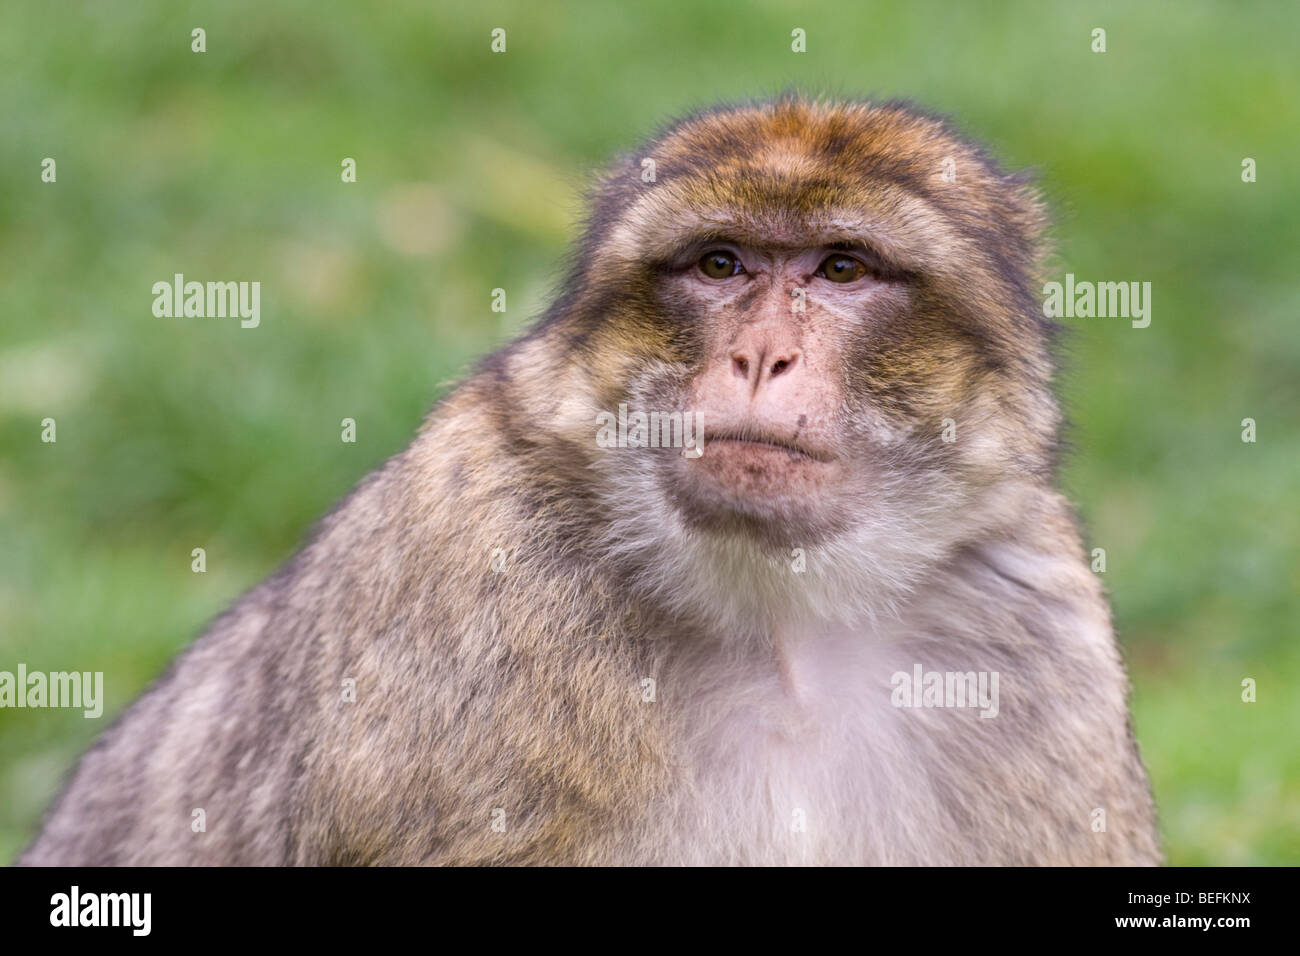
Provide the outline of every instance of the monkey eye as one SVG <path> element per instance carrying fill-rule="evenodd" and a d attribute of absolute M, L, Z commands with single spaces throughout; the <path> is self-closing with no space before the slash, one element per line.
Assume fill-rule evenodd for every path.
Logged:
<path fill-rule="evenodd" d="M 825 259 L 819 267 L 816 275 L 837 283 L 848 283 L 863 277 L 867 274 L 867 268 L 861 261 L 853 257 L 841 254 L 835 254 Z"/>
<path fill-rule="evenodd" d="M 707 253 L 701 257 L 698 264 L 701 271 L 711 279 L 724 279 L 744 272 L 743 267 L 734 255 L 724 250 L 716 250 Z"/>

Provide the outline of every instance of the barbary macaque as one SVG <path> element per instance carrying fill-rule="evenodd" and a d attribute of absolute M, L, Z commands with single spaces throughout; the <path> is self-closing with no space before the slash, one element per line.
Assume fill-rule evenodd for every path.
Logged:
<path fill-rule="evenodd" d="M 1156 864 L 1161 858 L 1148 781 L 1130 729 L 1126 683 L 1103 592 L 1087 563 L 1071 506 L 1056 489 L 1061 415 L 1053 390 L 1052 329 L 1037 300 L 1046 218 L 1036 192 L 942 122 L 898 103 L 828 102 L 790 97 L 696 113 L 616 162 L 596 187 L 590 219 L 561 296 L 532 329 L 492 356 L 438 404 L 411 445 L 361 482 L 286 565 L 219 619 L 82 759 L 22 861 L 31 864 Z M 639 416 L 620 441 L 597 440 L 619 416 Z"/>

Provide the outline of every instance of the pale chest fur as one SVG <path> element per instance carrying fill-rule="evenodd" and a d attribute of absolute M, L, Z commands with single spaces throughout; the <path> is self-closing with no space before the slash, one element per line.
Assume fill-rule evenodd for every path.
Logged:
<path fill-rule="evenodd" d="M 769 639 L 701 647 L 666 662 L 656 681 L 656 706 L 668 708 L 683 785 L 656 804 L 619 851 L 625 859 L 672 862 L 763 864 L 967 864 L 1054 861 L 1090 862 L 1112 852 L 1090 829 L 1090 813 L 1105 802 L 1101 780 L 1130 775 L 1131 744 L 1123 734 L 1123 678 L 1103 607 L 1061 585 L 1057 561 L 1016 564 L 1003 554 L 999 572 L 979 561 L 932 583 L 928 599 L 900 618 L 872 626 L 818 626 L 805 621 Z M 1136 779 L 1130 795 L 1134 806 L 1146 803 Z M 1028 583 L 1054 585 L 1042 592 Z"/>
<path fill-rule="evenodd" d="M 680 755 L 687 784 L 672 800 L 658 803 L 649 822 L 664 860 L 750 864 L 820 864 L 918 861 L 902 834 L 914 826 L 934 825 L 939 799 L 917 737 L 959 733 L 973 715 L 925 713 L 895 705 L 893 675 L 914 670 L 916 648 L 892 636 L 839 629 L 787 634 L 758 653 L 724 652 L 699 656 L 664 674 L 657 704 L 680 709 Z"/>

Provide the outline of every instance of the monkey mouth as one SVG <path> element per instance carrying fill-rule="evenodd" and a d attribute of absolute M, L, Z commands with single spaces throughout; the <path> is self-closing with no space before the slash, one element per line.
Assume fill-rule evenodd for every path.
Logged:
<path fill-rule="evenodd" d="M 701 456 L 682 458 L 678 503 L 689 519 L 707 526 L 726 527 L 738 519 L 754 529 L 772 527 L 805 529 L 822 523 L 820 514 L 828 492 L 844 478 L 843 463 L 821 447 L 768 431 L 749 429 L 723 429 L 706 431 Z"/>
<path fill-rule="evenodd" d="M 737 430 L 706 432 L 702 455 L 707 458 L 711 449 L 726 449 L 731 448 L 751 451 L 759 455 L 766 453 L 789 456 L 793 458 L 825 463 L 832 461 L 832 456 L 824 450 L 765 432 L 756 433 Z"/>

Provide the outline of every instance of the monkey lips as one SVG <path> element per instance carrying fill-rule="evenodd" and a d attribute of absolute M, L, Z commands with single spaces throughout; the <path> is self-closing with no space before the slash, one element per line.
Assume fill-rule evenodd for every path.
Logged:
<path fill-rule="evenodd" d="M 681 456 L 676 500 L 689 520 L 707 526 L 728 526 L 738 522 L 756 529 L 785 533 L 823 529 L 833 520 L 826 507 L 835 487 L 843 481 L 845 469 L 842 464 L 825 450 L 770 434 L 731 431 L 708 434 L 699 457 Z"/>

